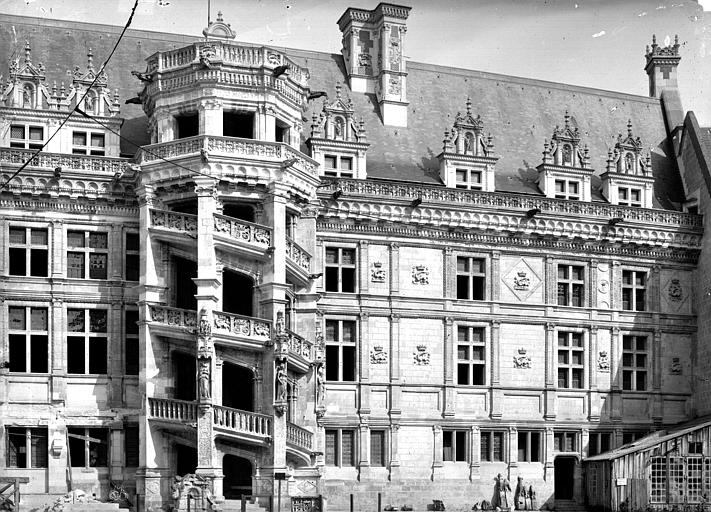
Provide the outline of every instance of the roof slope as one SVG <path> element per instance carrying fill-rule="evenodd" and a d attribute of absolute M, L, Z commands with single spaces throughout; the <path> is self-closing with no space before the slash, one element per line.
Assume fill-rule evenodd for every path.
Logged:
<path fill-rule="evenodd" d="M 492 133 L 498 156 L 496 188 L 501 191 L 538 194 L 536 166 L 540 163 L 544 139 L 550 137 L 556 125 L 562 124 L 565 111 L 569 110 L 573 124 L 579 128 L 583 144 L 590 146 L 591 164 L 598 176 L 604 171 L 608 148 L 614 146 L 617 135 L 625 131 L 628 119 L 632 119 L 634 135 L 640 136 L 644 145 L 652 149 L 652 161 L 655 178 L 655 205 L 675 210 L 684 198 L 678 171 L 668 147 L 660 103 L 657 99 L 535 80 L 412 62 L 407 62 L 408 128 L 395 128 L 382 125 L 374 95 L 351 93 L 357 116 L 364 116 L 370 148 L 368 152 L 368 173 L 370 177 L 440 184 L 436 156 L 441 152 L 444 130 L 452 127 L 457 112 L 464 110 L 467 97 L 472 97 L 473 113 L 481 115 L 485 131 Z M 15 48 L 15 33 L 20 46 L 26 38 L 31 41 L 34 61 L 44 61 L 49 82 L 62 80 L 75 65 L 84 66 L 87 47 L 92 46 L 96 62 L 101 62 L 110 51 L 121 27 L 4 15 L 0 15 L 0 48 Z M 157 51 L 180 47 L 198 39 L 174 34 L 129 30 L 107 69 L 110 87 L 117 87 L 122 100 L 133 97 L 142 86 L 129 72 L 145 68 L 145 58 Z M 335 54 L 283 49 L 290 57 L 310 69 L 310 89 L 334 92 L 336 83 L 347 84 L 342 56 Z M 122 104 L 123 134 L 139 144 L 147 144 L 146 119 L 139 106 Z M 600 200 L 599 180 L 593 179 L 593 198 Z M 132 154 L 136 148 L 124 143 L 121 150 Z M 640 53 L 640 79 L 644 78 Z M 320 109 L 320 101 L 310 107 Z"/>

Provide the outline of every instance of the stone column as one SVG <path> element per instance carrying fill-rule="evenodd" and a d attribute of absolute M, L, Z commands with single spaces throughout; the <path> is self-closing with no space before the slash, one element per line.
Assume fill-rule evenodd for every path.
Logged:
<path fill-rule="evenodd" d="M 649 280 L 647 284 L 647 298 L 646 311 L 660 311 L 661 309 L 660 282 L 661 270 L 659 265 L 655 265 L 649 274 Z"/>
<path fill-rule="evenodd" d="M 65 270 L 66 263 L 64 241 L 64 223 L 60 220 L 54 220 L 50 222 L 49 238 L 50 238 L 52 244 L 52 248 L 50 258 L 50 267 L 49 275 L 53 278 L 62 278 L 65 274 Z"/>
<path fill-rule="evenodd" d="M 662 348 L 661 344 L 662 332 L 660 329 L 655 329 L 652 338 L 651 357 L 652 367 L 650 368 L 652 375 L 651 381 L 652 393 L 650 400 L 652 400 L 652 419 L 655 424 L 661 425 L 663 418 L 663 401 L 661 385 L 662 379 Z M 659 320 L 657 319 L 654 324 L 659 326 Z"/>
<path fill-rule="evenodd" d="M 545 340 L 546 344 L 545 363 L 546 372 L 545 377 L 545 407 L 544 418 L 548 420 L 554 420 L 557 414 L 556 393 L 556 367 L 557 355 L 556 350 L 557 344 L 555 328 L 555 324 L 549 322 L 545 324 Z"/>
<path fill-rule="evenodd" d="M 108 342 L 109 352 L 113 356 L 108 358 L 109 396 L 109 402 L 112 407 L 121 407 L 123 403 L 123 381 L 125 353 L 124 341 L 125 343 L 123 313 L 123 305 L 122 301 L 113 301 L 108 312 L 109 318 Z"/>
<path fill-rule="evenodd" d="M 369 332 L 369 315 L 366 313 L 360 313 L 360 332 L 359 341 L 360 347 L 358 348 L 359 358 L 359 373 L 360 377 L 359 392 L 360 397 L 359 404 L 359 415 L 370 415 L 370 394 L 369 371 L 369 355 L 370 351 Z"/>
<path fill-rule="evenodd" d="M 451 247 L 446 247 L 444 251 L 443 280 L 444 285 L 443 296 L 446 299 L 456 298 L 456 258 Z"/>
<path fill-rule="evenodd" d="M 545 432 L 545 446 L 544 469 L 544 478 L 546 481 L 550 478 L 554 478 L 554 454 L 554 432 L 552 427 L 546 427 Z"/>
<path fill-rule="evenodd" d="M 361 423 L 358 430 L 359 439 L 358 443 L 359 449 L 358 466 L 361 479 L 367 479 L 371 476 L 370 469 L 370 429 L 368 423 L 363 423 L 364 419 L 361 417 Z"/>
<path fill-rule="evenodd" d="M 391 419 L 394 415 L 399 418 L 401 413 L 400 402 L 401 395 L 400 366 L 400 316 L 396 314 L 390 316 L 390 346 L 389 350 L 390 362 L 391 391 L 390 410 Z"/>
<path fill-rule="evenodd" d="M 432 476 L 432 480 L 438 480 L 444 477 L 443 456 L 443 452 L 442 427 L 439 425 L 433 425 L 433 455 Z"/>
<path fill-rule="evenodd" d="M 590 396 L 589 409 L 589 421 L 598 422 L 600 418 L 600 396 L 598 391 L 597 372 L 598 344 L 598 326 L 591 326 L 589 333 L 589 356 L 587 362 L 587 373 L 589 381 L 589 392 Z"/>
<path fill-rule="evenodd" d="M 399 437 L 399 433 L 400 425 L 397 423 L 392 423 L 390 431 L 390 461 L 389 465 L 390 473 L 389 477 L 391 481 L 398 480 L 400 475 Z"/>
<path fill-rule="evenodd" d="M 390 267 L 391 295 L 395 296 L 399 294 L 399 243 L 390 243 Z"/>
<path fill-rule="evenodd" d="M 123 280 L 124 262 L 124 231 L 122 226 L 118 224 L 112 224 L 109 229 L 109 245 L 113 250 L 109 253 L 108 260 L 109 280 Z"/>
<path fill-rule="evenodd" d="M 480 462 L 481 453 L 480 449 L 481 443 L 481 434 L 480 427 L 476 425 L 471 425 L 471 438 L 469 458 L 470 462 L 470 481 L 481 479 L 480 468 Z"/>
<path fill-rule="evenodd" d="M 199 133 L 202 135 L 223 136 L 224 132 L 223 123 L 223 114 L 222 101 L 216 98 L 205 98 L 200 100 L 199 111 Z"/>
<path fill-rule="evenodd" d="M 508 436 L 509 434 L 509 472 L 508 477 L 509 481 L 514 481 L 514 473 L 518 466 L 518 431 L 516 427 L 513 426 L 509 428 Z"/>
<path fill-rule="evenodd" d="M 613 327 L 611 333 L 610 375 L 611 381 L 611 391 L 609 397 L 610 403 L 609 408 L 611 421 L 616 421 L 618 422 L 622 420 L 621 405 L 622 398 L 621 395 L 621 378 L 619 361 L 621 361 L 622 355 L 622 347 L 620 341 L 620 329 L 617 327 Z"/>
<path fill-rule="evenodd" d="M 453 319 L 447 316 L 444 320 L 443 344 L 444 346 L 444 394 L 445 400 L 443 413 L 445 417 L 452 417 L 455 415 L 456 403 L 456 389 L 453 382 L 454 364 L 454 346 L 456 343 L 455 334 L 453 331 Z"/>
<path fill-rule="evenodd" d="M 495 320 L 491 322 L 491 339 L 490 344 L 491 350 L 491 403 L 490 407 L 491 413 L 491 419 L 501 419 L 503 412 L 503 392 L 500 385 L 500 322 Z"/>
<path fill-rule="evenodd" d="M 112 481 L 119 481 L 123 480 L 123 469 L 125 466 L 125 456 L 123 428 L 123 424 L 119 421 L 112 423 L 110 430 L 110 447 L 111 451 L 110 456 L 111 463 L 109 477 Z"/>
<path fill-rule="evenodd" d="M 157 127 L 157 135 L 158 139 L 154 142 L 168 142 L 176 139 L 176 123 L 174 117 L 169 113 L 161 109 L 157 109 L 153 116 L 156 121 Z"/>
<path fill-rule="evenodd" d="M 64 301 L 58 298 L 53 298 L 51 303 L 50 314 L 48 320 L 48 325 L 51 325 L 50 329 L 51 365 L 51 398 L 53 403 L 60 404 L 66 402 L 67 394 L 67 372 L 66 349 L 65 337 L 66 329 L 66 321 L 64 311 Z"/>

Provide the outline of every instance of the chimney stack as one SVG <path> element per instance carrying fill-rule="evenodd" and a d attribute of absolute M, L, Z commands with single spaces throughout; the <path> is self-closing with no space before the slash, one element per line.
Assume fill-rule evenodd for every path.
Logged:
<path fill-rule="evenodd" d="M 649 97 L 660 98 L 663 89 L 678 88 L 677 79 L 677 67 L 680 61 L 678 35 L 674 38 L 674 43 L 672 46 L 670 41 L 665 41 L 663 47 L 658 45 L 656 41 L 656 35 L 653 35 L 652 45 L 646 47 L 646 63 L 645 70 L 649 78 Z"/>

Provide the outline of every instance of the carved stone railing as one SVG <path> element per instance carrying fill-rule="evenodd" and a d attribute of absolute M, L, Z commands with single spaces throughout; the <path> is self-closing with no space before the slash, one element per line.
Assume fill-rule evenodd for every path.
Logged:
<path fill-rule="evenodd" d="M 286 237 L 286 256 L 298 266 L 302 268 L 307 272 L 310 272 L 312 256 L 297 244 L 295 241 L 288 237 Z"/>
<path fill-rule="evenodd" d="M 190 330 L 196 329 L 197 323 L 197 314 L 195 311 L 165 306 L 161 305 L 149 304 L 148 309 L 150 319 L 149 321 L 168 326 L 184 328 Z"/>
<path fill-rule="evenodd" d="M 187 214 L 166 210 L 150 209 L 150 223 L 152 228 L 160 228 L 169 230 L 172 232 L 180 232 L 194 238 L 197 236 L 197 215 Z"/>
<path fill-rule="evenodd" d="M 271 417 L 266 415 L 227 407 L 214 405 L 214 425 L 234 432 L 248 434 L 266 439 L 272 436 L 272 421 Z"/>
<path fill-rule="evenodd" d="M 489 206 L 525 210 L 539 209 L 542 213 L 558 213 L 584 216 L 588 218 L 597 217 L 601 219 L 622 218 L 628 221 L 638 221 L 653 224 L 669 225 L 696 228 L 702 228 L 702 216 L 698 215 L 659 209 L 651 209 L 578 201 L 573 201 L 502 192 L 490 192 L 456 189 L 427 185 L 385 182 L 370 180 L 338 179 L 319 189 L 323 193 L 329 195 L 339 189 L 345 194 L 386 200 L 401 199 L 408 202 L 418 198 L 431 203 Z"/>
<path fill-rule="evenodd" d="M 89 171 L 93 173 L 102 173 L 108 176 L 124 173 L 129 167 L 128 159 L 112 157 L 41 152 L 33 158 L 35 151 L 26 149 L 14 148 L 0 148 L 0 163 L 21 165 L 30 160 L 28 167 L 53 170 L 59 167 L 63 170 Z"/>
<path fill-rule="evenodd" d="M 141 164 L 160 160 L 195 155 L 200 155 L 203 149 L 209 155 L 232 157 L 252 158 L 261 160 L 270 158 L 276 162 L 291 161 L 291 165 L 314 177 L 318 177 L 318 163 L 309 157 L 285 143 L 279 142 L 269 142 L 250 139 L 202 135 L 145 146 L 140 150 L 136 158 Z"/>
<path fill-rule="evenodd" d="M 313 361 L 313 344 L 309 341 L 295 333 L 287 329 L 286 332 L 288 336 L 288 347 L 290 352 L 300 355 L 309 361 Z"/>
<path fill-rule="evenodd" d="M 243 243 L 257 246 L 263 249 L 267 249 L 271 246 L 272 238 L 272 230 L 268 227 L 227 216 L 216 214 L 214 216 L 214 227 L 215 233 L 224 234 L 231 238 Z"/>
<path fill-rule="evenodd" d="M 271 321 L 230 313 L 217 311 L 213 311 L 213 334 L 224 334 L 250 338 L 260 341 L 267 341 L 271 339 Z"/>
<path fill-rule="evenodd" d="M 292 423 L 287 422 L 287 429 L 286 433 L 287 437 L 287 443 L 291 444 L 298 447 L 303 448 L 309 451 L 313 450 L 313 433 Z"/>
<path fill-rule="evenodd" d="M 194 402 L 174 399 L 156 398 L 148 398 L 148 418 L 180 422 L 188 422 L 192 423 L 197 421 L 197 404 Z"/>

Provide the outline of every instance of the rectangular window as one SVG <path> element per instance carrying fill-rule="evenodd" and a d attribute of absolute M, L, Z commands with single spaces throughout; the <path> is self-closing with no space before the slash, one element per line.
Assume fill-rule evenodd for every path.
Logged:
<path fill-rule="evenodd" d="M 643 391 L 647 390 L 647 379 L 648 345 L 646 336 L 626 335 L 623 338 L 623 343 L 622 366 L 623 390 L 636 391 Z"/>
<path fill-rule="evenodd" d="M 580 200 L 580 185 L 579 181 L 571 180 L 555 179 L 555 198 L 565 199 L 572 200 Z"/>
<path fill-rule="evenodd" d="M 485 300 L 486 272 L 486 262 L 484 258 L 464 257 L 457 257 L 457 299 L 481 300 Z"/>
<path fill-rule="evenodd" d="M 107 279 L 108 248 L 108 235 L 104 232 L 74 231 L 68 231 L 67 236 L 67 278 L 92 279 Z"/>
<path fill-rule="evenodd" d="M 461 189 L 482 190 L 482 176 L 481 171 L 462 169 L 456 169 L 456 188 Z"/>
<path fill-rule="evenodd" d="M 558 296 L 557 301 L 558 305 L 580 307 L 584 307 L 584 266 L 570 265 L 558 265 L 558 269 L 557 292 Z"/>
<path fill-rule="evenodd" d="M 325 155 L 324 160 L 324 175 L 334 177 L 349 178 L 353 178 L 353 158 L 349 156 Z"/>
<path fill-rule="evenodd" d="M 577 451 L 577 432 L 554 432 L 554 451 L 563 452 L 573 452 Z"/>
<path fill-rule="evenodd" d="M 125 234 L 125 279 L 128 281 L 139 281 L 140 269 L 140 250 L 138 233 L 129 232 Z"/>
<path fill-rule="evenodd" d="M 482 431 L 480 439 L 480 449 L 481 461 L 490 462 L 500 462 L 504 460 L 503 456 L 505 447 L 504 442 L 504 432 L 489 431 Z"/>
<path fill-rule="evenodd" d="M 36 150 L 42 148 L 44 139 L 44 128 L 40 126 L 11 125 L 10 130 L 10 147 L 15 148 L 32 149 Z"/>
<path fill-rule="evenodd" d="M 332 466 L 351 467 L 355 466 L 355 431 L 343 429 L 326 429 L 325 434 L 326 445 L 325 448 L 325 465 Z"/>
<path fill-rule="evenodd" d="M 124 447 L 125 467 L 138 467 L 139 465 L 140 442 L 139 433 L 139 425 L 134 423 L 124 425 Z"/>
<path fill-rule="evenodd" d="M 443 452 L 443 461 L 462 462 L 467 462 L 467 445 L 468 431 L 464 430 L 445 430 L 442 432 Z"/>
<path fill-rule="evenodd" d="M 42 373 L 48 373 L 48 308 L 40 308 L 17 306 L 9 306 L 8 311 L 9 371 L 13 372 Z"/>
<path fill-rule="evenodd" d="M 125 310 L 125 375 L 139 375 L 139 336 L 138 315 L 138 311 L 134 310 Z"/>
<path fill-rule="evenodd" d="M 68 432 L 69 454 L 71 467 L 108 467 L 108 448 L 109 430 L 105 428 L 85 428 L 69 427 Z"/>
<path fill-rule="evenodd" d="M 386 432 L 383 430 L 370 430 L 370 460 L 371 466 L 384 467 L 386 464 L 386 446 L 385 448 Z"/>
<path fill-rule="evenodd" d="M 618 187 L 618 205 L 640 207 L 642 206 L 641 197 L 641 190 L 632 188 L 624 187 Z"/>
<path fill-rule="evenodd" d="M 581 389 L 583 385 L 584 357 L 583 337 L 582 333 L 576 332 L 558 332 L 558 388 L 568 388 Z"/>
<path fill-rule="evenodd" d="M 588 452 L 588 456 L 592 456 L 607 452 L 611 449 L 612 445 L 612 434 L 608 432 L 600 432 L 598 433 L 590 433 L 589 437 Z"/>
<path fill-rule="evenodd" d="M 623 438 L 622 440 L 623 444 L 633 443 L 633 442 L 646 436 L 648 434 L 642 431 L 628 431 L 623 433 Z"/>
<path fill-rule="evenodd" d="M 457 385 L 485 385 L 486 381 L 486 371 L 485 334 L 484 328 L 476 327 L 458 326 L 457 363 Z"/>
<path fill-rule="evenodd" d="M 48 229 L 17 227 L 9 227 L 9 275 L 45 277 L 48 275 Z"/>
<path fill-rule="evenodd" d="M 45 427 L 32 428 L 18 427 L 6 427 L 7 447 L 7 454 L 6 467 L 15 468 L 44 468 L 48 467 L 48 429 Z"/>
<path fill-rule="evenodd" d="M 326 334 L 325 338 L 326 348 L 326 380 L 333 381 L 341 381 L 352 382 L 356 380 L 356 322 L 345 320 L 326 320 Z"/>
<path fill-rule="evenodd" d="M 623 270 L 622 275 L 622 290 L 623 310 L 638 311 L 645 311 L 646 303 L 646 280 L 647 274 L 645 271 Z"/>
<path fill-rule="evenodd" d="M 541 462 L 541 446 L 540 448 L 541 432 L 519 431 L 518 434 L 518 458 L 519 462 Z"/>
<path fill-rule="evenodd" d="M 356 260 L 356 253 L 355 249 L 328 247 L 326 249 L 325 272 L 325 285 L 326 291 L 341 292 L 346 292 L 350 293 L 355 292 Z"/>
<path fill-rule="evenodd" d="M 100 133 L 82 132 L 74 131 L 72 139 L 73 146 L 72 151 L 73 154 L 79 154 L 101 156 L 105 156 L 105 135 Z"/>
<path fill-rule="evenodd" d="M 107 374 L 107 311 L 99 309 L 67 309 L 67 358 L 68 364 L 67 371 L 71 374 Z"/>

